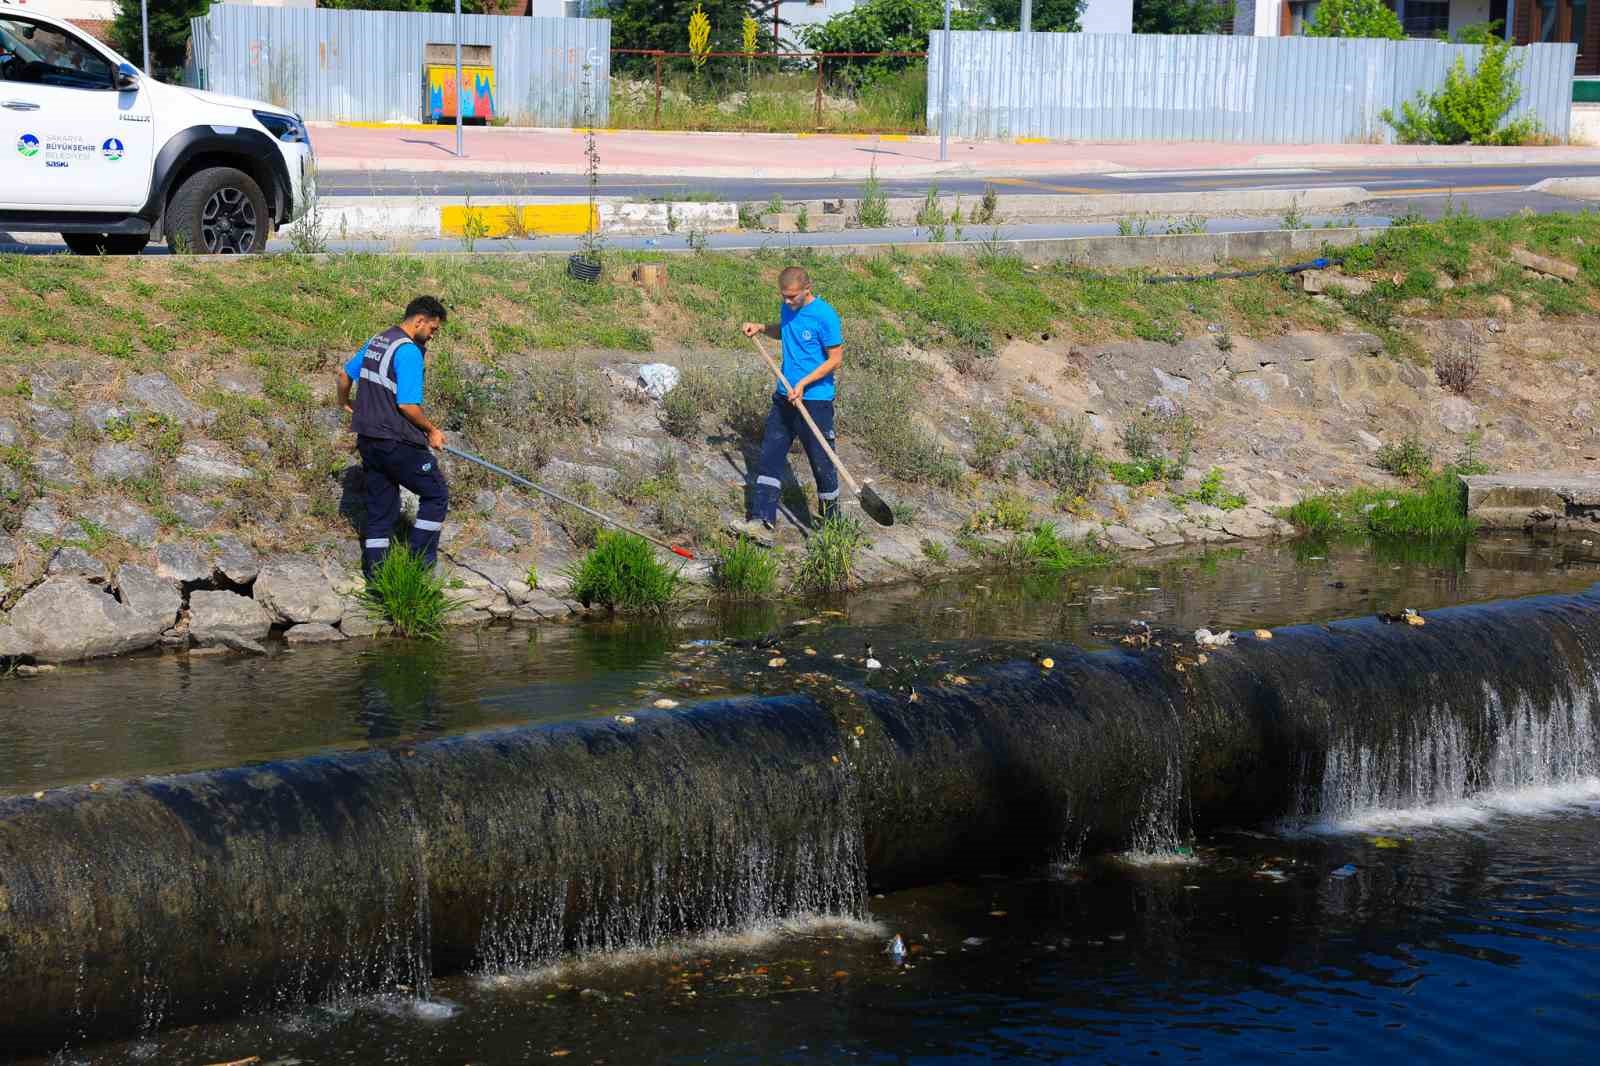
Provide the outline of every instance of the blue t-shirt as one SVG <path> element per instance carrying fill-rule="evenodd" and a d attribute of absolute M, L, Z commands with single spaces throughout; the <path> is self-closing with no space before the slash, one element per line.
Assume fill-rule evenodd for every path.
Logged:
<path fill-rule="evenodd" d="M 401 404 L 421 405 L 423 401 L 424 385 L 424 364 L 422 350 L 413 342 L 405 342 L 395 349 L 392 363 L 397 381 L 396 403 Z M 344 367 L 345 373 L 354 380 L 359 381 L 362 364 L 367 349 L 365 344 Z"/>
<path fill-rule="evenodd" d="M 809 303 L 796 311 L 786 303 L 781 307 L 782 368 L 785 377 L 793 386 L 827 360 L 826 349 L 842 345 L 842 326 L 837 312 L 822 298 L 814 297 Z M 835 376 L 831 373 L 806 387 L 804 397 L 808 400 L 832 400 L 835 396 Z"/>

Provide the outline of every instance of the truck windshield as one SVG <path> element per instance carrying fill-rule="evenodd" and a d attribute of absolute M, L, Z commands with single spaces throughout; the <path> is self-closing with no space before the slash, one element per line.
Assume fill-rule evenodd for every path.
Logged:
<path fill-rule="evenodd" d="M 20 82 L 70 88 L 107 89 L 112 87 L 112 66 L 108 60 L 76 37 L 52 27 L 14 18 L 0 17 L 0 82 Z"/>

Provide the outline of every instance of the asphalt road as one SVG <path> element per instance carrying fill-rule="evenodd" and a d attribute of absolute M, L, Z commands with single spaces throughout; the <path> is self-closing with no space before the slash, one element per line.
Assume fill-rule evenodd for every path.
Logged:
<path fill-rule="evenodd" d="M 1475 165 L 1164 172 L 1045 176 L 1022 178 L 944 177 L 936 180 L 941 192 L 979 197 L 990 184 L 1002 193 L 1077 195 L 1299 188 L 1335 185 L 1361 185 L 1383 199 L 1422 195 L 1460 195 L 1518 191 L 1549 177 L 1600 176 L 1600 166 Z M 584 175 L 499 174 L 323 171 L 318 174 L 318 191 L 327 196 L 581 196 L 587 192 Z M 644 175 L 607 175 L 596 189 L 597 195 L 646 199 L 766 201 L 777 195 L 787 201 L 859 197 L 863 182 L 858 179 L 802 181 L 774 179 L 669 179 Z M 882 187 L 890 197 L 922 197 L 935 178 L 882 180 Z"/>

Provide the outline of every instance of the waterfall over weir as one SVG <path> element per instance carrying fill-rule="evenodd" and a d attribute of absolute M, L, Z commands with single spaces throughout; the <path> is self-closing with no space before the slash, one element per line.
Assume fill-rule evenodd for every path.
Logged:
<path fill-rule="evenodd" d="M 806 913 L 863 914 L 867 891 L 1055 856 L 1066 846 L 1158 848 L 1211 825 L 1347 818 L 1371 810 L 1455 802 L 1487 791 L 1570 784 L 1600 776 L 1600 589 L 1434 612 L 1422 628 L 1363 620 L 1288 628 L 1199 656 L 1193 644 L 1092 652 L 1052 647 L 1053 670 L 1025 661 L 996 665 L 910 693 L 822 683 L 799 695 L 720 701 L 669 712 L 493 731 L 396 748 L 66 789 L 0 800 L 0 1033 L 13 1048 L 401 986 L 423 995 L 434 972 L 530 970 L 569 952 L 607 951 Z"/>

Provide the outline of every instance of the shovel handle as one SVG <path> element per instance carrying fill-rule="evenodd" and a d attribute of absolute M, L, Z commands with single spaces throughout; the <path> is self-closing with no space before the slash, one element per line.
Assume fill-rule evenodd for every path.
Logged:
<path fill-rule="evenodd" d="M 819 430 L 803 401 L 796 405 L 804 420 L 839 473 L 855 495 L 860 496 L 862 491 L 860 487 L 842 463 L 824 435 Z M 751 336 L 752 341 L 778 382 L 782 384 L 786 392 L 792 391 L 792 387 L 783 374 L 781 368 L 771 357 L 759 335 Z"/>

